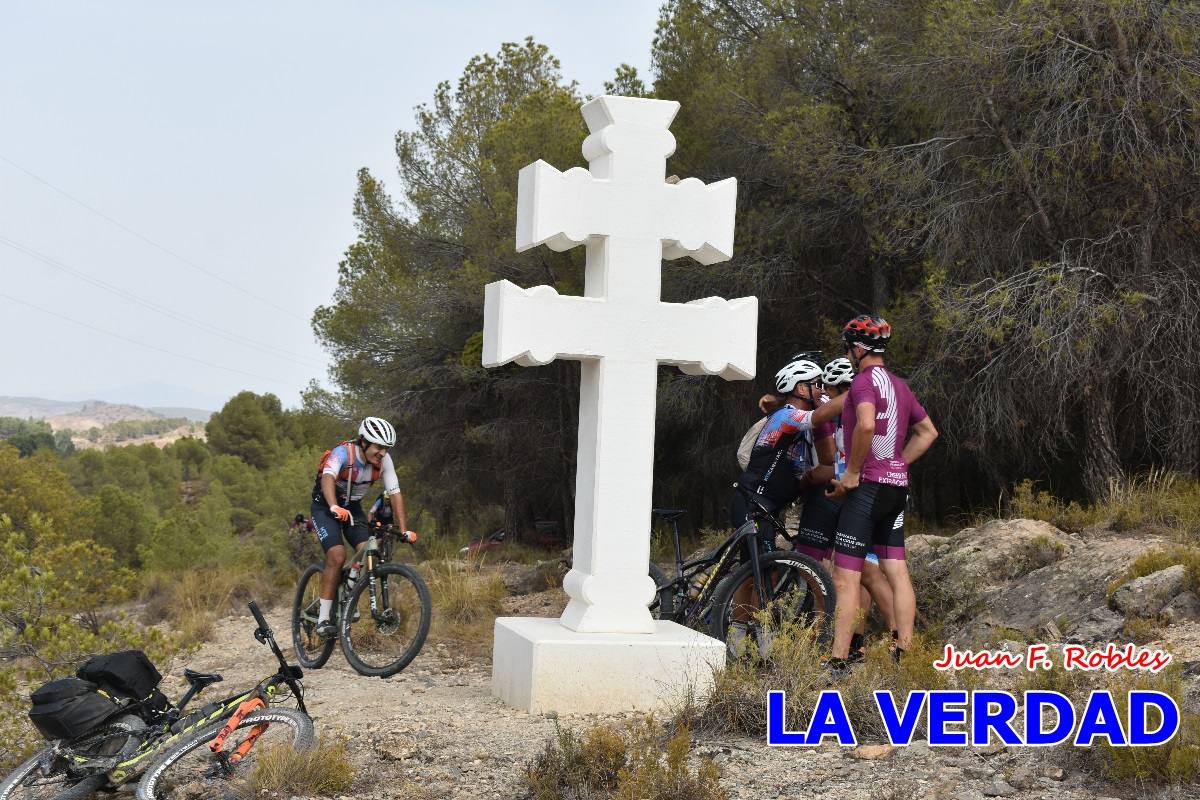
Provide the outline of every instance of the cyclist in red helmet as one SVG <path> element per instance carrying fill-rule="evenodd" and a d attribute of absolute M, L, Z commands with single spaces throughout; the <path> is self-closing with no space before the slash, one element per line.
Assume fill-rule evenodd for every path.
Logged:
<path fill-rule="evenodd" d="M 904 552 L 904 513 L 908 492 L 908 466 L 927 451 L 939 433 L 905 382 L 884 367 L 884 354 L 891 335 L 891 326 L 881 317 L 861 315 L 848 322 L 842 333 L 847 356 L 858 371 L 849 388 L 842 417 L 848 455 L 845 473 L 833 485 L 832 496 L 844 499 L 838 521 L 834 545 L 834 579 L 838 600 L 834 641 L 829 666 L 836 678 L 847 669 L 850 643 L 857 620 L 862 568 L 867 553 L 872 547 L 893 590 L 893 613 L 896 626 L 894 657 L 898 659 L 911 642 L 915 617 L 915 598 Z"/>

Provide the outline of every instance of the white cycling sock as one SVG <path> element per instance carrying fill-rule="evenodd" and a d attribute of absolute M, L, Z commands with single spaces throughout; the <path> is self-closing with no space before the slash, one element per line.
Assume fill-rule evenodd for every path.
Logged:
<path fill-rule="evenodd" d="M 328 621 L 330 617 L 333 603 L 333 599 L 319 599 L 320 606 L 318 618 L 318 623 Z"/>

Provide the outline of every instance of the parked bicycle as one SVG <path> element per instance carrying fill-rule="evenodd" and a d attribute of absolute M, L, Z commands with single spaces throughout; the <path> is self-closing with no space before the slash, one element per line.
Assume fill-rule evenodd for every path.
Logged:
<path fill-rule="evenodd" d="M 314 725 L 303 704 L 302 669 L 287 663 L 256 602 L 248 604 L 257 623 L 254 638 L 270 647 L 281 668 L 251 689 L 208 704 L 189 714 L 184 713 L 190 701 L 207 687 L 223 680 L 221 674 L 184 671 L 189 688 L 179 700 L 160 713 L 147 714 L 132 704 L 112 720 L 74 740 L 52 742 L 16 768 L 0 785 L 0 800 L 84 800 L 96 792 L 112 790 L 132 783 L 142 776 L 136 790 L 137 800 L 162 800 L 184 785 L 194 786 L 205 796 L 225 796 L 222 788 L 247 777 L 258 755 L 274 744 L 304 750 L 315 745 Z M 295 701 L 297 709 L 279 706 L 290 699 Z"/>
<path fill-rule="evenodd" d="M 649 574 L 656 584 L 656 595 L 649 608 L 656 618 L 670 620 L 703 632 L 727 643 L 732 656 L 744 654 L 745 642 L 755 642 L 762 657 L 768 655 L 770 631 L 790 622 L 818 626 L 820 640 L 827 641 L 832 634 L 836 597 L 831 577 L 821 565 L 809 556 L 790 550 L 780 550 L 774 545 L 778 535 L 791 542 L 792 538 L 780 521 L 763 506 L 757 496 L 743 489 L 753 508 L 746 522 L 709 553 L 685 563 L 681 550 L 678 520 L 687 513 L 684 509 L 654 508 L 653 513 L 673 525 L 676 576 L 670 580 L 655 564 L 649 564 Z"/>
<path fill-rule="evenodd" d="M 405 564 L 391 562 L 395 540 L 412 545 L 416 537 L 377 524 L 355 563 L 343 568 L 334 605 L 334 621 L 346 659 L 357 672 L 366 676 L 389 677 L 404 669 L 421 650 L 429 631 L 432 605 L 428 588 L 417 571 Z M 324 564 L 314 563 L 309 566 L 300 578 L 293 607 L 292 632 L 297 658 L 303 666 L 314 669 L 322 667 L 332 654 L 334 639 L 320 637 L 316 631 L 319 612 L 319 586 Z"/>

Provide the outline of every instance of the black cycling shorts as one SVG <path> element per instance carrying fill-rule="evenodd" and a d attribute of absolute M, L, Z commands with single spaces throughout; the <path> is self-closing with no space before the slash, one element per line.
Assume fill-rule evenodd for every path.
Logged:
<path fill-rule="evenodd" d="M 799 529 L 794 549 L 819 561 L 829 558 L 833 546 L 842 503 L 834 500 L 825 493 L 825 487 L 815 487 L 806 492 L 799 522 Z"/>
<path fill-rule="evenodd" d="M 905 556 L 904 545 L 904 514 L 907 498 L 907 488 L 863 481 L 858 488 L 848 493 L 842 505 L 834 541 L 834 565 L 860 572 L 867 555 L 872 547 L 880 559 L 904 560 Z"/>
<path fill-rule="evenodd" d="M 343 507 L 351 512 L 353 523 L 342 523 L 331 511 L 323 500 L 313 500 L 311 508 L 311 515 L 320 543 L 326 552 L 332 548 L 343 544 L 343 535 L 355 549 L 368 540 L 370 535 L 367 523 L 366 514 L 357 500 Z"/>

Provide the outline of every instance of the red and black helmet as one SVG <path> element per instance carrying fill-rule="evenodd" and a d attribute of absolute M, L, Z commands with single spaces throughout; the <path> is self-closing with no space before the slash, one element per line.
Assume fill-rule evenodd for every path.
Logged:
<path fill-rule="evenodd" d="M 856 317 L 849 321 L 843 328 L 842 337 L 848 346 L 857 344 L 872 353 L 884 353 L 891 334 L 891 325 L 881 317 L 863 314 Z"/>

